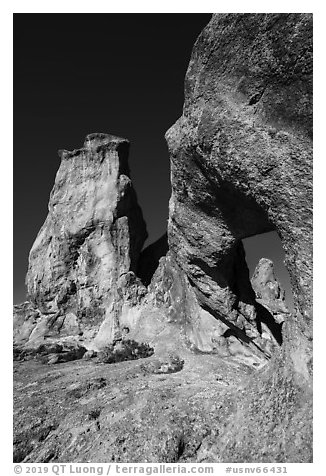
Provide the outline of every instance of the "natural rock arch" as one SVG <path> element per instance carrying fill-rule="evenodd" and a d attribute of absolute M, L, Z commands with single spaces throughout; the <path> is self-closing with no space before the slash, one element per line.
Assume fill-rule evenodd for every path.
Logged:
<path fill-rule="evenodd" d="M 241 246 L 239 242 L 242 238 L 274 229 L 280 235 L 286 258 L 286 266 L 290 275 L 296 310 L 295 314 L 289 321 L 286 342 L 290 343 L 295 334 L 302 344 L 300 369 L 308 376 L 309 349 L 312 336 L 312 207 L 312 152 L 311 133 L 312 101 L 312 41 L 311 14 L 216 14 L 195 43 L 186 78 L 184 114 L 166 134 L 171 160 L 172 194 L 170 202 L 169 231 L 168 235 L 171 253 L 191 281 L 201 302 L 214 312 L 229 315 L 233 313 L 236 322 L 245 282 L 234 278 L 243 274 L 246 266 L 241 257 Z"/>
<path fill-rule="evenodd" d="M 28 302 L 16 311 L 16 334 L 24 343 L 36 329 L 40 338 L 46 338 L 48 331 L 78 333 L 72 313 L 64 314 L 67 304 L 77 307 L 73 297 L 86 291 L 68 284 L 75 267 L 56 262 L 57 251 L 78 265 L 78 278 L 91 278 L 107 316 L 94 324 L 87 319 L 90 343 L 101 325 L 98 337 L 104 344 L 114 337 L 115 329 L 130 332 L 132 338 L 153 340 L 156 357 L 177 350 L 186 360 L 180 379 L 156 379 L 142 374 L 152 367 L 120 367 L 111 372 L 105 368 L 105 378 L 89 379 L 89 365 L 84 377 L 72 367 L 73 386 L 55 378 L 49 393 L 49 382 L 32 369 L 36 381 L 26 386 L 25 374 L 19 387 L 20 399 L 16 422 L 16 461 L 86 461 L 247 462 L 312 462 L 311 425 L 311 245 L 311 150 L 311 64 L 312 16 L 307 14 L 224 14 L 214 16 L 199 38 L 194 48 L 186 79 L 186 94 L 183 115 L 167 134 L 172 164 L 172 188 L 168 236 L 169 250 L 165 257 L 159 258 L 166 250 L 165 239 L 143 253 L 139 263 L 138 258 L 146 231 L 127 173 L 121 173 L 119 149 L 126 140 L 100 134 L 90 136 L 81 150 L 63 153 L 63 163 L 54 192 L 60 192 L 70 182 L 60 179 L 74 171 L 70 159 L 83 171 L 75 180 L 80 186 L 80 176 L 86 179 L 81 188 L 86 194 L 84 219 L 104 213 L 106 237 L 102 233 L 102 221 L 64 220 L 67 229 L 81 224 L 74 233 L 61 234 L 60 219 L 54 212 L 56 193 L 51 196 L 49 217 L 33 249 L 27 281 L 33 303 L 42 307 L 43 315 Z M 259 264 L 254 297 L 241 243 L 243 237 L 275 228 L 282 240 L 295 298 L 295 312 L 285 323 L 284 344 L 266 365 L 256 365 L 257 371 L 229 358 L 191 353 L 184 343 L 203 353 L 211 351 L 214 344 L 223 345 L 233 332 L 254 348 L 259 344 L 259 302 L 263 295 L 258 293 L 256 284 L 264 284 L 264 268 L 272 265 L 266 261 Z M 93 421 L 104 410 L 100 422 L 89 421 L 88 431 L 80 422 L 85 419 L 85 405 L 68 406 L 62 413 L 65 401 L 82 394 L 89 403 L 89 390 L 97 405 L 88 413 Z M 89 257 L 85 243 L 102 259 L 96 271 L 108 271 L 110 283 L 100 275 L 84 272 L 85 258 Z M 144 265 L 159 264 L 147 289 L 133 273 Z M 87 186 L 94 173 L 100 176 L 95 204 Z M 31 400 L 28 413 L 25 406 L 36 384 L 43 393 L 43 399 Z M 74 188 L 61 195 L 62 216 L 66 210 L 65 198 L 75 192 Z M 71 216 L 81 204 L 78 199 L 69 201 Z M 49 254 L 55 266 L 43 269 Z M 46 425 L 34 427 L 41 413 Z M 97 392 L 108 383 L 112 391 Z M 62 419 L 57 428 L 52 427 L 58 416 Z M 63 282 L 62 291 L 60 303 L 56 298 Z M 21 419 L 24 412 L 30 419 Z"/>

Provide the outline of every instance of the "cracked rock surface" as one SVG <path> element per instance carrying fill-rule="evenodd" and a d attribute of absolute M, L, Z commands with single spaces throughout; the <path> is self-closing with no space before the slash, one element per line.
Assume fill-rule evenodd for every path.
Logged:
<path fill-rule="evenodd" d="M 129 175 L 128 157 L 129 141 L 109 134 L 88 134 L 82 148 L 71 152 L 59 151 L 61 163 L 49 201 L 49 213 L 32 247 L 29 258 L 29 265 L 26 281 L 29 300 L 39 314 L 29 327 L 26 323 L 24 334 L 19 334 L 19 323 L 16 327 L 16 339 L 25 342 L 60 336 L 82 336 L 87 343 L 95 338 L 99 330 L 98 345 L 111 340 L 119 330 L 119 325 L 117 308 L 123 298 L 119 294 L 119 289 L 123 288 L 122 294 L 130 294 L 133 288 L 136 301 L 142 293 L 142 285 L 138 291 L 136 282 L 132 276 L 137 266 L 138 257 L 147 235 L 145 223 Z"/>
<path fill-rule="evenodd" d="M 312 16 L 308 14 L 216 14 L 198 38 L 193 50 L 185 81 L 185 102 L 182 116 L 168 131 L 166 136 L 170 151 L 172 192 L 170 203 L 168 235 L 170 252 L 191 283 L 202 306 L 241 329 L 244 322 L 260 320 L 243 253 L 241 240 L 246 237 L 273 230 L 279 234 L 285 253 L 285 263 L 290 275 L 295 304 L 295 316 L 287 320 L 285 345 L 292 344 L 298 338 L 306 349 L 298 363 L 308 378 L 312 333 L 312 142 L 311 138 L 312 118 Z"/>
<path fill-rule="evenodd" d="M 164 369 L 167 365 L 166 358 L 159 364 L 157 357 L 106 365 L 83 360 L 52 366 L 44 365 L 31 361 L 14 363 L 15 384 L 14 411 L 14 461 L 27 463 L 84 462 L 166 462 L 170 463 L 203 462 L 301 462 L 309 460 L 306 421 L 302 414 L 308 410 L 305 400 L 307 396 L 298 386 L 290 387 L 290 380 L 282 382 L 275 380 L 271 386 L 264 370 L 257 371 L 231 359 L 179 350 L 179 362 L 183 363 L 170 372 Z M 232 431 L 238 431 L 242 442 L 241 452 L 235 451 L 236 439 L 227 440 Z M 290 424 L 287 419 L 282 426 L 278 423 L 288 417 L 296 422 L 296 436 L 289 431 Z M 242 421 L 242 404 L 250 407 L 250 420 Z M 250 445 L 244 430 L 247 426 L 256 437 Z M 251 376 L 256 373 L 260 382 L 260 388 L 252 387 Z M 275 402 L 276 392 L 285 400 L 281 408 Z"/>

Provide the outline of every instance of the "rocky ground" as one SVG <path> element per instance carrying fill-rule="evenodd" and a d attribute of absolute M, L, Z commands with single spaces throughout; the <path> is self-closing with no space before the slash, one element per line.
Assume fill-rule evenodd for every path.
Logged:
<path fill-rule="evenodd" d="M 235 410 L 232 395 L 242 391 L 243 381 L 253 370 L 235 361 L 227 361 L 211 355 L 189 355 L 183 356 L 184 364 L 181 370 L 169 374 L 170 368 L 155 356 L 149 358 L 112 364 L 105 364 L 86 359 L 55 365 L 45 365 L 34 360 L 14 363 L 14 423 L 15 429 L 14 448 L 14 461 L 19 462 L 108 462 L 112 461 L 139 462 L 213 461 L 201 447 L 204 439 L 218 431 L 220 421 L 226 422 Z"/>
<path fill-rule="evenodd" d="M 53 365 L 46 365 L 34 360 L 14 362 L 14 462 L 21 462 L 172 462 L 295 462 L 311 460 L 309 430 L 302 415 L 310 414 L 309 397 L 291 382 L 279 381 L 274 375 L 271 383 L 267 365 L 257 370 L 255 366 L 246 365 L 235 359 L 224 359 L 214 355 L 185 352 L 180 353 L 178 366 L 171 365 L 171 356 L 165 358 L 154 355 L 148 358 L 111 364 L 99 363 L 96 359 L 80 360 Z M 292 428 L 298 430 L 294 436 Z"/>

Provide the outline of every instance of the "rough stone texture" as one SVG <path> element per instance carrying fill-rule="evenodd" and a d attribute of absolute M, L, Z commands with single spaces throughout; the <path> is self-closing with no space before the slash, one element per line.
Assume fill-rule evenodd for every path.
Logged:
<path fill-rule="evenodd" d="M 72 462 L 111 463 L 156 462 L 166 463 L 270 462 L 275 463 L 308 462 L 311 457 L 307 415 L 312 410 L 306 405 L 309 395 L 300 393 L 297 386 L 289 386 L 290 376 L 280 381 L 276 378 L 271 384 L 264 369 L 258 371 L 260 387 L 253 386 L 251 377 L 256 371 L 229 358 L 220 358 L 215 355 L 195 354 L 179 347 L 177 354 L 181 365 L 172 373 L 166 372 L 167 359 L 158 359 L 156 354 L 149 358 L 108 365 L 94 363 L 94 359 L 82 360 L 55 365 L 45 365 L 31 361 L 14 363 L 14 462 L 37 463 L 65 463 Z M 238 438 L 243 443 L 241 448 L 234 448 Z M 284 402 L 277 406 L 276 394 Z M 251 439 L 245 434 L 244 429 L 250 430 Z M 250 408 L 250 412 L 243 412 L 243 407 Z M 294 419 L 295 431 L 290 426 Z"/>
<path fill-rule="evenodd" d="M 38 235 L 30 252 L 29 265 L 26 281 L 29 299 L 41 317 L 29 337 L 30 341 L 47 336 L 82 334 L 90 341 L 105 322 L 106 336 L 101 331 L 101 342 L 111 340 L 120 327 L 112 308 L 119 306 L 121 280 L 124 281 L 124 293 L 130 293 L 124 276 L 136 270 L 138 257 L 147 235 L 146 228 L 129 175 L 128 158 L 129 145 L 128 140 L 106 134 L 90 134 L 86 138 L 83 148 L 71 152 L 59 151 L 61 162 L 50 198 L 48 216 Z"/>
<path fill-rule="evenodd" d="M 312 335 L 311 314 L 312 232 L 312 146 L 311 140 L 312 96 L 312 16 L 308 14 L 216 14 L 195 43 L 186 77 L 184 114 L 166 134 L 171 156 L 172 176 L 172 196 L 170 202 L 169 231 L 168 235 L 171 253 L 190 280 L 201 303 L 238 326 L 241 303 L 250 303 L 248 277 L 239 258 L 240 239 L 275 229 L 281 238 L 286 257 L 286 265 L 290 274 L 296 307 L 295 326 L 308 346 Z"/>
<path fill-rule="evenodd" d="M 39 361 L 43 363 L 54 364 L 66 362 L 81 359 L 86 352 L 86 348 L 78 344 L 78 342 L 67 339 L 61 339 L 60 344 L 56 341 L 47 341 L 37 347 L 31 348 L 21 348 L 17 346 L 14 347 L 14 360 L 20 361 L 35 360 Z"/>
<path fill-rule="evenodd" d="M 230 323 L 221 316 L 208 311 L 207 307 L 199 305 L 195 291 L 188 278 L 173 258 L 170 252 L 160 260 L 160 264 L 153 277 L 146 298 L 146 302 L 163 311 L 166 319 L 166 325 L 173 325 L 180 333 L 179 341 L 183 341 L 184 345 L 196 352 L 212 352 L 221 357 L 227 356 L 237 358 L 241 361 L 258 367 L 264 364 L 271 355 L 277 342 L 272 339 L 268 327 L 263 337 L 258 329 L 256 320 L 250 321 L 243 318 L 238 327 Z M 254 313 L 254 306 L 249 309 Z"/>
<path fill-rule="evenodd" d="M 169 373 L 164 359 L 161 363 L 156 357 L 107 365 L 84 360 L 57 365 L 43 365 L 31 361 L 14 363 L 16 400 L 14 419 L 14 461 L 53 463 L 58 462 L 143 462 L 197 462 L 197 453 L 204 439 L 211 434 L 217 434 L 220 423 L 234 412 L 235 402 L 228 399 L 231 391 L 238 392 L 243 385 L 242 379 L 254 371 L 248 367 L 243 370 L 240 364 L 221 360 L 217 369 L 215 355 L 196 355 L 183 349 L 169 362 L 179 360 L 179 366 Z"/>
<path fill-rule="evenodd" d="M 285 292 L 275 276 L 274 271 L 274 266 L 272 261 L 266 258 L 261 258 L 252 276 L 251 283 L 256 295 L 256 301 L 264 306 L 273 316 L 276 322 L 280 324 L 285 321 L 285 316 L 289 317 L 290 312 L 287 308 L 285 301 Z"/>
<path fill-rule="evenodd" d="M 275 229 L 281 238 L 286 258 L 285 263 L 290 275 L 296 311 L 287 318 L 282 330 L 283 347 L 281 352 L 276 352 L 263 377 L 254 375 L 250 383 L 250 391 L 241 396 L 235 422 L 224 428 L 211 444 L 212 455 L 218 455 L 225 461 L 273 461 L 279 434 L 288 440 L 282 452 L 285 461 L 293 451 L 292 439 L 298 428 L 297 414 L 303 418 L 296 444 L 301 447 L 305 462 L 311 460 L 311 444 L 312 270 L 312 14 L 216 14 L 200 35 L 194 47 L 186 77 L 185 102 L 182 116 L 166 135 L 171 156 L 172 182 L 168 236 L 170 252 L 191 283 L 201 304 L 217 317 L 222 317 L 238 327 L 242 303 L 248 303 L 247 295 L 248 285 L 247 276 L 238 257 L 240 239 Z M 271 422 L 265 413 L 283 416 Z M 254 403 L 253 395 L 259 395 L 259 403 Z M 292 413 L 287 409 L 293 405 L 296 410 Z"/>
<path fill-rule="evenodd" d="M 25 302 L 14 306 L 13 312 L 14 316 L 13 336 L 14 342 L 24 342 L 28 341 L 31 334 L 41 317 L 40 311 L 36 309 L 29 301 L 25 301 Z"/>
<path fill-rule="evenodd" d="M 99 365 L 90 346 L 83 360 L 58 364 L 54 355 L 46 366 L 35 361 L 15 361 L 14 462 L 229 462 L 312 462 L 311 348 L 311 14 L 215 14 L 196 42 L 187 74 L 183 116 L 167 133 L 172 165 L 172 192 L 168 233 L 169 251 L 165 256 L 164 239 L 145 250 L 139 263 L 148 263 L 152 270 L 139 281 L 137 259 L 146 232 L 126 172 L 122 152 L 127 142 L 110 136 L 91 137 L 82 150 L 64 154 L 51 202 L 49 216 L 32 251 L 27 280 L 31 302 L 16 308 L 16 320 L 27 340 L 31 329 L 42 338 L 50 332 L 69 335 L 96 329 L 90 338 L 94 350 L 111 340 L 119 349 L 126 338 L 131 342 L 148 342 L 155 354 L 143 360 Z M 282 240 L 294 293 L 296 313 L 277 313 L 282 307 L 282 292 L 273 275 L 270 261 L 260 261 L 251 285 L 241 238 L 275 229 Z M 78 171 L 72 189 L 64 184 L 74 171 Z M 93 291 L 87 288 L 88 278 L 97 283 Z M 94 268 L 86 262 L 95 255 Z M 159 260 L 159 265 L 148 285 L 150 276 Z M 102 313 L 96 311 L 96 296 Z M 78 309 L 86 310 L 86 315 L 79 316 Z M 60 225 L 66 206 L 68 213 Z M 133 226 L 126 225 L 138 216 Z"/>

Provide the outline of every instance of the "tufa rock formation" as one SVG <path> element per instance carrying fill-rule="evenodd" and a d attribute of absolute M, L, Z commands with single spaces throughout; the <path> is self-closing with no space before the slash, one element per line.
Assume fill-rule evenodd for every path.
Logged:
<path fill-rule="evenodd" d="M 116 318 L 119 306 L 124 294 L 131 292 L 132 286 L 137 288 L 133 273 L 136 269 L 139 255 L 147 235 L 146 228 L 129 175 L 128 158 L 129 144 L 127 140 L 107 134 L 90 134 L 86 138 L 83 148 L 69 152 L 64 150 L 59 152 L 61 163 L 49 201 L 49 212 L 30 252 L 28 273 L 26 279 L 29 300 L 38 311 L 40 318 L 30 334 L 22 336 L 30 341 L 50 336 L 83 334 L 85 341 L 91 341 L 100 329 L 100 335 L 106 334 L 104 340 L 111 341 L 119 330 L 119 323 Z M 137 295 L 142 293 L 142 289 L 132 289 Z"/>
<path fill-rule="evenodd" d="M 241 239 L 275 229 L 282 241 L 294 296 L 295 312 L 283 324 L 283 345 L 260 375 L 252 378 L 246 392 L 239 400 L 236 422 L 230 422 L 218 437 L 207 442 L 211 460 L 218 455 L 217 461 L 266 461 L 277 460 L 308 461 L 311 457 L 312 257 L 312 14 L 216 14 L 195 43 L 186 77 L 183 115 L 166 134 L 171 156 L 172 184 L 168 233 L 170 252 L 191 283 L 200 303 L 213 314 L 238 327 L 243 314 L 243 305 L 251 304 L 245 262 L 238 257 L 242 255 Z M 259 316 L 260 307 L 255 304 L 256 321 L 266 320 L 265 313 Z M 287 435 L 279 448 L 275 443 L 283 433 Z M 297 443 L 291 443 L 291 436 L 299 432 Z"/>
<path fill-rule="evenodd" d="M 254 300 L 240 239 L 276 229 L 282 241 L 296 305 L 296 314 L 288 324 L 288 342 L 298 338 L 308 353 L 303 352 L 295 360 L 300 371 L 309 379 L 308 365 L 312 335 L 312 148 L 312 16 L 308 14 L 216 14 L 202 32 L 195 45 L 187 72 L 185 84 L 185 102 L 182 116 L 166 135 L 171 157 L 172 195 L 170 202 L 169 227 L 168 231 L 170 252 L 190 281 L 202 306 L 214 314 L 239 328 L 243 319 L 250 322 L 255 318 L 252 309 Z"/>
<path fill-rule="evenodd" d="M 29 301 L 15 308 L 15 342 L 25 345 L 18 355 L 29 355 L 28 346 L 38 345 L 50 365 L 80 354 L 85 358 L 50 371 L 35 362 L 16 362 L 17 400 L 15 438 L 15 462 L 110 462 L 312 462 L 311 410 L 312 337 L 312 15 L 292 14 L 216 14 L 200 35 L 194 47 L 186 77 L 183 115 L 166 134 L 171 160 L 172 195 L 170 200 L 168 234 L 141 252 L 147 233 L 129 176 L 127 161 L 128 141 L 107 134 L 91 134 L 81 150 L 61 153 L 62 161 L 50 199 L 49 214 L 31 250 L 27 282 Z M 275 277 L 271 261 L 261 259 L 250 282 L 241 239 L 275 229 L 282 240 L 294 296 L 295 312 L 290 314 L 284 303 L 284 294 Z M 96 367 L 97 350 L 103 348 L 104 362 L 114 362 L 128 350 L 134 360 L 141 349 L 149 349 L 146 361 L 119 362 L 109 368 Z M 40 385 L 37 402 L 30 386 Z M 27 397 L 21 397 L 21 389 L 26 387 Z M 32 423 L 41 413 L 40 424 Z M 52 353 L 58 347 L 58 359 Z"/>

